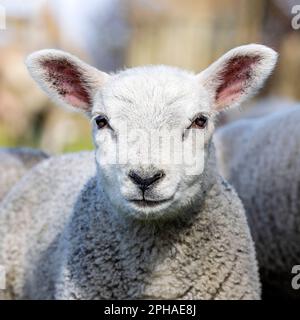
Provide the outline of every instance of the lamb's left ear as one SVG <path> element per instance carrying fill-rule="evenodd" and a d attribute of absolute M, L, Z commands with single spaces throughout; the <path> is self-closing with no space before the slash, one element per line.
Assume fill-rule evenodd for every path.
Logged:
<path fill-rule="evenodd" d="M 54 50 L 43 50 L 32 53 L 26 60 L 26 64 L 31 75 L 45 92 L 54 100 L 62 106 L 71 107 L 84 112 L 89 115 L 92 108 L 94 97 L 96 93 L 107 79 L 110 76 L 83 62 L 76 57 L 68 53 L 58 50 Z"/>
<path fill-rule="evenodd" d="M 227 107 L 233 107 L 238 105 L 258 90 L 262 85 L 265 80 L 271 73 L 276 63 L 277 58 L 277 54 L 274 50 L 262 45 L 252 44 L 238 47 L 229 51 L 197 76 L 202 85 L 208 90 L 212 103 L 212 108 L 217 111 L 219 111 Z"/>

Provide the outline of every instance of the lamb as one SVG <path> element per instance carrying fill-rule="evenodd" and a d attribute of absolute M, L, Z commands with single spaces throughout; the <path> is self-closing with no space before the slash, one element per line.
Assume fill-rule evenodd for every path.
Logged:
<path fill-rule="evenodd" d="M 277 54 L 270 48 L 254 44 L 239 47 L 230 51 L 201 73 L 195 74 L 169 66 L 149 66 L 132 68 L 109 75 L 89 66 L 70 54 L 55 50 L 42 50 L 29 56 L 27 64 L 33 77 L 50 96 L 62 105 L 80 110 L 91 119 L 95 151 L 52 157 L 34 168 L 25 180 L 20 181 L 2 204 L 0 215 L 0 263 L 7 268 L 7 289 L 2 292 L 3 298 L 52 299 L 260 299 L 260 286 L 254 248 L 242 204 L 234 190 L 218 175 L 212 138 L 215 116 L 223 109 L 236 106 L 258 89 L 274 67 Z M 163 143 L 171 136 L 174 142 L 169 149 Z M 188 158 L 178 162 L 177 154 Z"/>
<path fill-rule="evenodd" d="M 291 287 L 293 265 L 299 264 L 300 248 L 300 218 L 299 185 L 300 159 L 299 155 L 300 145 L 299 123 L 300 119 L 299 105 L 275 112 L 259 118 L 247 119 L 240 120 L 217 130 L 214 138 L 220 170 L 224 176 L 236 189 L 245 207 L 256 249 L 262 283 L 262 293 L 265 298 L 299 298 L 299 293 Z"/>
<path fill-rule="evenodd" d="M 16 182 L 30 169 L 38 163 L 45 159 L 49 157 L 45 152 L 38 150 L 27 148 L 2 148 L 0 151 L 0 168 L 1 172 L 0 179 L 0 202 Z"/>

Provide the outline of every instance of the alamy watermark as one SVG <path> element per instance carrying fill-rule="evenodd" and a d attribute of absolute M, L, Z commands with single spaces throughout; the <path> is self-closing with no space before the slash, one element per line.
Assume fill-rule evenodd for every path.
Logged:
<path fill-rule="evenodd" d="M 202 173 L 204 168 L 205 138 L 203 131 L 195 129 L 185 130 L 184 134 L 179 130 L 161 130 L 129 129 L 125 122 L 120 128 L 119 133 L 117 138 L 113 138 L 107 134 L 99 134 L 96 138 L 96 143 L 99 147 L 97 151 L 97 155 L 101 165 L 139 165 L 174 166 L 178 165 L 185 169 L 187 175 L 196 175 Z"/>
<path fill-rule="evenodd" d="M 6 28 L 6 11 L 4 6 L 2 5 L 0 5 L 0 30 L 5 30 Z"/>
<path fill-rule="evenodd" d="M 294 15 L 291 21 L 291 25 L 294 30 L 299 30 L 300 28 L 300 5 L 295 5 L 292 7 L 291 14 Z"/>
<path fill-rule="evenodd" d="M 0 290 L 4 290 L 6 287 L 6 271 L 4 266 L 0 265 Z"/>
<path fill-rule="evenodd" d="M 300 288 L 300 265 L 294 265 L 291 272 L 294 276 L 293 277 L 291 283 L 292 288 L 295 290 L 299 290 Z"/>

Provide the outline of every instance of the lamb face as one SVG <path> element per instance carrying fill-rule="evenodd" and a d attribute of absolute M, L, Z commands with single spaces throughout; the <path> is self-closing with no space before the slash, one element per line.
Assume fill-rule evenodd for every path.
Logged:
<path fill-rule="evenodd" d="M 179 69 L 163 66 L 152 66 L 129 69 L 111 76 L 85 64 L 72 55 L 56 50 L 44 50 L 33 54 L 26 60 L 31 74 L 48 94 L 62 105 L 79 109 L 85 113 L 92 121 L 97 163 L 100 185 L 114 207 L 120 213 L 142 219 L 154 219 L 177 214 L 200 201 L 205 192 L 210 150 L 210 143 L 215 115 L 225 108 L 237 105 L 259 88 L 274 67 L 277 54 L 272 50 L 260 45 L 249 45 L 236 48 L 230 51 L 201 73 L 196 75 Z"/>
<path fill-rule="evenodd" d="M 195 76 L 184 71 L 169 67 L 158 66 L 132 69 L 113 76 L 107 82 L 99 93 L 92 110 L 93 134 L 96 147 L 96 158 L 104 188 L 111 201 L 117 208 L 118 212 L 134 215 L 141 218 L 156 218 L 164 215 L 175 214 L 203 192 L 203 178 L 204 160 L 207 155 L 208 146 L 213 129 L 213 114 L 209 107 L 209 98 L 207 92 L 198 82 Z"/>

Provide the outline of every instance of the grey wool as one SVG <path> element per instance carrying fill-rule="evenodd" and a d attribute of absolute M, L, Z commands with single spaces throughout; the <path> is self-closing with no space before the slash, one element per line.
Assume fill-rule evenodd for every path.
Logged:
<path fill-rule="evenodd" d="M 29 170 L 38 163 L 45 159 L 49 156 L 44 152 L 39 150 L 28 148 L 0 148 L 0 202 L 7 193 L 18 180 Z"/>
<path fill-rule="evenodd" d="M 2 205 L 0 216 L 0 264 L 6 266 L 8 289 L 0 292 L 0 298 L 37 299 L 129 299 L 134 298 L 157 299 L 259 299 L 260 291 L 255 254 L 241 202 L 232 188 L 219 177 L 215 176 L 208 185 L 201 205 L 183 213 L 180 219 L 153 222 L 141 221 L 120 216 L 113 211 L 98 181 L 92 153 L 78 153 L 49 159 L 34 168 L 25 181 L 20 182 Z M 207 170 L 214 170 L 211 162 Z"/>
<path fill-rule="evenodd" d="M 300 133 L 299 129 L 300 113 L 299 105 L 257 118 L 239 120 L 216 131 L 214 139 L 216 146 L 219 168 L 223 175 L 236 189 L 245 207 L 247 216 L 256 247 L 258 261 L 263 288 L 263 297 L 299 298 L 298 292 L 292 288 L 291 281 L 293 276 L 291 273 L 293 266 L 299 264 L 300 250 L 300 194 L 299 190 L 300 170 Z"/>

